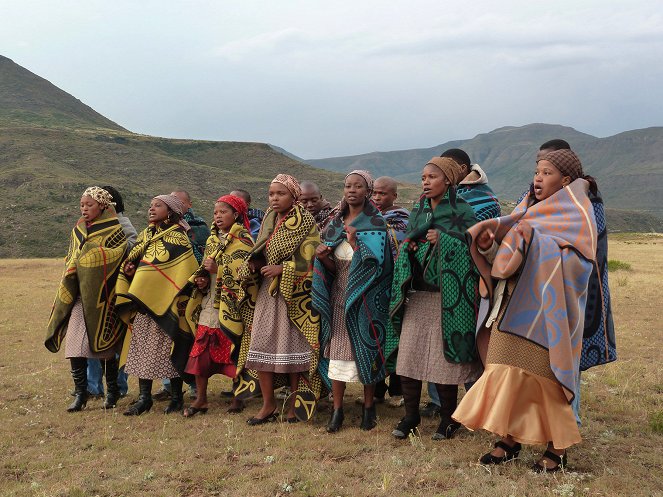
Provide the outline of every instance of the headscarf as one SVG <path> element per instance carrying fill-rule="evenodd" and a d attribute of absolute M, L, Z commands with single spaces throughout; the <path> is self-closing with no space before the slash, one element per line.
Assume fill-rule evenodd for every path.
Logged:
<path fill-rule="evenodd" d="M 370 197 L 373 191 L 374 181 L 369 171 L 365 170 L 353 170 L 346 175 L 345 178 L 346 179 L 351 175 L 358 175 L 364 179 L 368 187 L 368 196 Z"/>
<path fill-rule="evenodd" d="M 103 209 L 116 205 L 111 194 L 106 190 L 97 186 L 93 186 L 88 188 L 83 192 L 82 196 L 88 196 L 98 202 Z"/>
<path fill-rule="evenodd" d="M 300 199 L 301 193 L 301 188 L 298 181 L 292 176 L 287 174 L 278 174 L 272 181 L 271 183 L 279 183 L 285 186 L 289 191 L 293 197 L 296 201 Z"/>
<path fill-rule="evenodd" d="M 224 195 L 219 197 L 216 202 L 222 202 L 227 204 L 231 206 L 238 214 L 242 222 L 246 229 L 250 231 L 250 222 L 248 216 L 248 207 L 246 203 L 242 198 L 232 195 Z"/>
<path fill-rule="evenodd" d="M 451 183 L 452 185 L 457 186 L 462 179 L 461 174 L 461 166 L 459 166 L 457 162 L 450 158 L 446 157 L 434 157 L 430 159 L 426 165 L 433 165 L 440 169 Z"/>
<path fill-rule="evenodd" d="M 574 152 L 568 149 L 562 149 L 560 150 L 550 152 L 544 156 L 541 160 L 545 160 L 551 163 L 561 172 L 563 176 L 568 176 L 571 178 L 571 182 L 579 178 L 583 178 L 584 174 L 580 160 Z"/>
<path fill-rule="evenodd" d="M 171 194 L 165 195 L 159 195 L 154 197 L 154 199 L 157 199 L 165 203 L 170 209 L 181 217 L 183 216 L 187 209 L 185 207 L 182 201 L 176 196 Z M 187 222 L 182 219 L 181 218 L 178 224 L 183 227 L 187 231 L 189 231 L 190 227 Z"/>

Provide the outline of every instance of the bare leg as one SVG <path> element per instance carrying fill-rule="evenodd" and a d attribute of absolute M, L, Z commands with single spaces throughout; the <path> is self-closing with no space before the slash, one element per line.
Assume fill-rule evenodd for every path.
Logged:
<path fill-rule="evenodd" d="M 287 412 L 286 417 L 290 419 L 295 418 L 295 404 L 296 394 L 298 387 L 299 377 L 300 373 L 289 373 L 290 393 L 289 397 L 286 399 L 287 405 Z"/>
<path fill-rule="evenodd" d="M 346 386 L 346 383 L 341 381 L 336 380 L 332 380 L 333 405 L 334 410 L 343 408 L 343 398 Z"/>
<path fill-rule="evenodd" d="M 195 382 L 197 390 L 197 397 L 191 405 L 193 407 L 200 408 L 204 408 L 208 407 L 207 390 L 208 378 L 200 375 L 195 375 Z"/>
<path fill-rule="evenodd" d="M 264 418 L 271 415 L 277 408 L 274 395 L 274 373 L 270 372 L 260 371 L 258 373 L 259 382 L 263 398 L 263 405 L 260 411 L 257 413 L 256 418 Z"/>
<path fill-rule="evenodd" d="M 374 402 L 374 398 L 376 385 L 375 384 L 372 384 L 368 385 L 364 385 L 364 407 L 368 408 L 369 407 L 373 406 Z"/>
<path fill-rule="evenodd" d="M 503 457 L 506 455 L 506 451 L 500 447 L 496 447 L 489 453 L 492 455 L 496 457 Z M 511 447 L 515 446 L 516 442 L 509 434 L 508 436 L 504 437 L 501 441 L 508 445 L 510 447 Z"/>

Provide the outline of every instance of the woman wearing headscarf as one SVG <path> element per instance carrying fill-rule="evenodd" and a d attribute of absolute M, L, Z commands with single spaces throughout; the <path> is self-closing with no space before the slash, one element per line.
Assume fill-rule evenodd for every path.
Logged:
<path fill-rule="evenodd" d="M 332 390 L 334 408 L 326 430 L 331 433 L 338 432 L 344 420 L 343 399 L 346 382 L 358 382 L 364 384 L 364 399 L 361 430 L 371 430 L 378 424 L 374 402 L 375 384 L 384 379 L 387 374 L 384 350 L 393 264 L 386 223 L 377 206 L 370 200 L 374 181 L 367 171 L 354 170 L 345 177 L 344 196 L 336 214 L 327 225 L 323 234 L 323 242 L 316 251 L 315 273 L 313 283 L 313 306 L 321 315 L 320 345 L 322 355 L 320 365 L 323 379 Z"/>
<path fill-rule="evenodd" d="M 115 287 L 121 264 L 127 249 L 126 237 L 114 211 L 110 208 L 113 204 L 111 193 L 95 185 L 84 191 L 80 201 L 81 217 L 72 231 L 68 253 L 65 260 L 65 268 L 50 316 L 45 345 L 51 352 L 57 352 L 66 335 L 65 357 L 70 359 L 72 376 L 75 386 L 75 401 L 66 409 L 70 412 L 79 411 L 85 407 L 88 398 L 87 381 L 87 358 L 101 359 L 106 376 L 107 392 L 104 408 L 114 408 L 120 396 L 117 381 L 118 363 L 115 357 L 117 345 L 126 328 L 117 317 Z"/>
<path fill-rule="evenodd" d="M 441 401 L 441 421 L 432 439 L 450 439 L 461 426 L 450 418 L 457 405 L 458 385 L 476 380 L 482 371 L 475 344 L 476 309 L 478 305 L 477 284 L 478 277 L 472 262 L 464 232 L 477 221 L 472 207 L 456 193 L 456 187 L 461 177 L 458 165 L 450 158 L 434 157 L 425 166 L 422 173 L 423 194 L 415 205 L 411 214 L 406 237 L 395 265 L 390 308 L 390 332 L 399 337 L 396 372 L 401 378 L 406 414 L 392 433 L 396 438 L 405 439 L 420 423 L 419 405 L 422 381 L 434 383 Z M 395 356 L 392 346 L 387 352 L 388 356 Z"/>
<path fill-rule="evenodd" d="M 198 267 L 187 233 L 188 225 L 181 219 L 185 211 L 183 203 L 174 195 L 159 195 L 152 199 L 148 213 L 148 227 L 140 233 L 137 242 L 124 263 L 117 284 L 117 305 L 121 318 L 132 325 L 124 342 L 123 359 L 126 358 L 125 372 L 139 377 L 139 399 L 125 411 L 124 415 L 139 415 L 150 410 L 153 404 L 151 393 L 153 379 L 171 378 L 172 397 L 164 413 L 180 412 L 183 408 L 182 379 L 193 339 L 192 332 L 183 312 L 189 298 L 180 294 L 191 276 Z"/>
<path fill-rule="evenodd" d="M 590 189 L 597 191 L 593 178 L 584 176 L 579 158 L 570 150 L 558 150 L 547 154 L 537 162 L 534 180 L 529 192 L 509 216 L 483 221 L 469 230 L 472 255 L 481 274 L 481 294 L 490 298 L 491 307 L 482 320 L 490 331 L 485 372 L 463 399 L 452 417 L 471 429 L 486 429 L 502 437 L 493 450 L 480 458 L 481 464 L 499 464 L 518 457 L 522 444 L 547 444 L 547 450 L 533 467 L 534 471 L 557 471 L 566 464 L 566 448 L 580 441 L 580 434 L 570 405 L 575 391 L 580 358 L 588 283 L 596 255 L 597 229 L 589 194 Z"/>
<path fill-rule="evenodd" d="M 242 287 L 252 284 L 255 277 L 261 276 L 255 311 L 249 333 L 245 330 L 245 338 L 250 344 L 246 353 L 242 347 L 238 367 L 241 372 L 240 381 L 235 391 L 240 398 L 262 391 L 263 405 L 260 411 L 248 420 L 249 425 L 257 425 L 276 420 L 278 416 L 273 387 L 289 384 L 292 393 L 287 401 L 286 421 L 310 420 L 321 390 L 321 382 L 318 372 L 318 352 L 319 317 L 312 311 L 310 290 L 315 249 L 321 241 L 314 218 L 298 201 L 302 191 L 296 179 L 286 174 L 278 174 L 269 186 L 269 205 L 254 247 L 240 270 L 240 278 L 243 282 Z"/>
<path fill-rule="evenodd" d="M 238 270 L 254 245 L 251 235 L 246 202 L 242 199 L 232 195 L 224 195 L 217 200 L 214 207 L 214 222 L 205 246 L 202 264 L 189 280 L 187 292 L 191 293 L 186 312 L 187 319 L 191 321 L 192 330 L 197 328 L 195 341 L 189 357 L 185 372 L 196 376 L 197 398 L 184 412 L 184 417 L 191 417 L 199 412 L 206 413 L 208 409 L 207 392 L 208 378 L 219 373 L 234 379 L 243 333 L 255 304 L 257 285 L 248 285 L 240 292 Z M 241 412 L 244 404 L 236 397 L 228 412 Z"/>

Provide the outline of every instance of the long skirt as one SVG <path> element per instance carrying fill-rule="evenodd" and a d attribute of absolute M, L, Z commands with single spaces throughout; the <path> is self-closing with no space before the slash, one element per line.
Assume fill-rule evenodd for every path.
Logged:
<path fill-rule="evenodd" d="M 175 378 L 180 376 L 171 361 L 172 340 L 156 322 L 147 314 L 138 313 L 134 319 L 130 344 L 125 368 L 125 372 L 143 379 Z"/>
<path fill-rule="evenodd" d="M 75 303 L 68 321 L 65 342 L 65 359 L 81 357 L 96 359 L 110 359 L 114 357 L 116 352 L 115 348 L 103 352 L 95 353 L 90 350 L 89 341 L 84 317 L 82 301 L 79 297 Z"/>

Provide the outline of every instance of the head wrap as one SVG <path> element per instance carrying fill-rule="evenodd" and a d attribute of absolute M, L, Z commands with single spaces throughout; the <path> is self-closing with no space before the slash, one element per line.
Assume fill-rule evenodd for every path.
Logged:
<path fill-rule="evenodd" d="M 301 188 L 297 180 L 293 176 L 286 174 L 278 174 L 272 181 L 271 183 L 279 183 L 284 185 L 289 191 L 295 200 L 299 199 L 301 195 Z"/>
<path fill-rule="evenodd" d="M 583 178 L 584 174 L 580 160 L 574 152 L 568 149 L 563 149 L 551 152 L 550 152 L 544 156 L 541 160 L 545 160 L 551 163 L 561 172 L 563 176 L 569 176 L 572 181 L 579 178 Z"/>
<path fill-rule="evenodd" d="M 444 174 L 451 184 L 455 186 L 458 185 L 462 178 L 461 171 L 461 167 L 456 161 L 451 158 L 447 157 L 434 157 L 425 165 L 433 165 L 440 169 Z"/>
<path fill-rule="evenodd" d="M 242 198 L 232 195 L 224 195 L 219 197 L 216 202 L 222 202 L 227 204 L 231 206 L 238 214 L 242 222 L 246 229 L 250 231 L 250 224 L 248 216 L 248 208 L 246 202 Z"/>
<path fill-rule="evenodd" d="M 345 178 L 346 179 L 351 175 L 358 175 L 362 177 L 365 181 L 367 185 L 368 189 L 368 196 L 370 196 L 373 191 L 374 181 L 369 171 L 365 170 L 353 170 L 346 175 Z"/>
<path fill-rule="evenodd" d="M 111 194 L 107 191 L 97 186 L 88 187 L 83 193 L 82 196 L 88 196 L 90 197 L 100 204 L 101 207 L 105 209 L 112 205 L 112 207 L 116 205 Z"/>
<path fill-rule="evenodd" d="M 154 197 L 154 199 L 157 199 L 165 203 L 170 209 L 181 217 L 187 210 L 181 200 L 177 196 L 170 194 L 165 195 L 159 195 Z M 187 232 L 190 228 L 188 223 L 181 218 L 178 224 L 180 224 Z"/>

